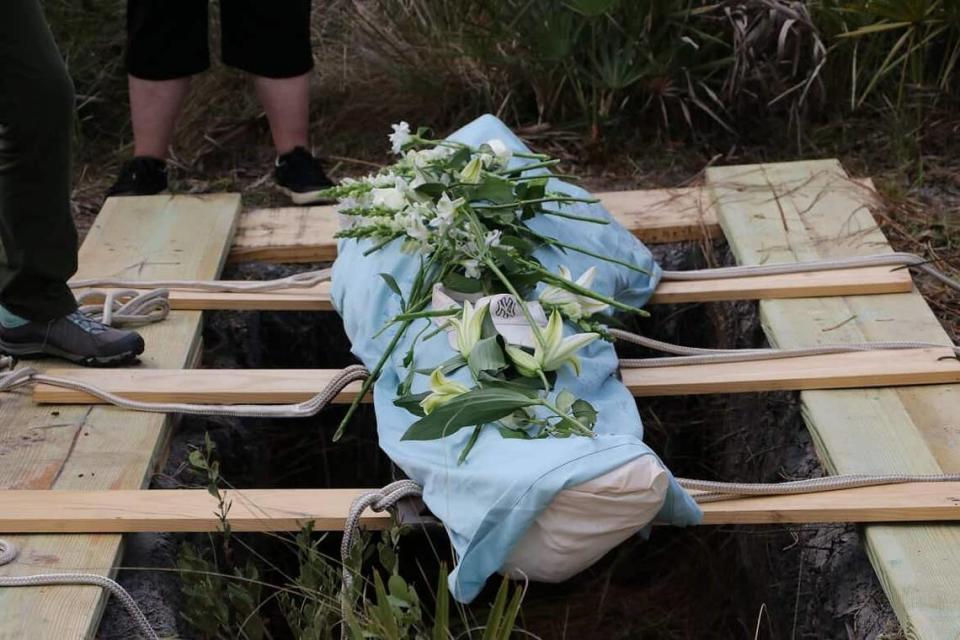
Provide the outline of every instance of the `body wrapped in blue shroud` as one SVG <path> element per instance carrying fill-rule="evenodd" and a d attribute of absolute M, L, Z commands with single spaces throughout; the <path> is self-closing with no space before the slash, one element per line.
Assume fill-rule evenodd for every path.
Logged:
<path fill-rule="evenodd" d="M 472 429 L 463 429 L 445 439 L 429 441 L 400 441 L 416 416 L 393 404 L 398 384 L 407 375 L 402 360 L 426 319 L 409 328 L 375 386 L 374 398 L 380 446 L 401 469 L 424 488 L 424 501 L 444 523 L 460 561 L 450 576 L 451 592 L 463 603 L 476 597 L 487 578 L 501 568 L 514 546 L 559 491 L 597 478 L 639 457 L 655 455 L 642 440 L 642 426 L 633 396 L 617 378 L 618 359 L 612 344 L 597 340 L 581 352 L 582 374 L 578 377 L 567 367 L 559 372 L 557 388 L 567 388 L 599 411 L 595 438 L 577 437 L 528 440 L 502 438 L 495 427 L 486 427 L 465 463 L 458 466 L 457 459 Z M 400 310 L 400 299 L 378 274 L 391 273 L 402 290 L 408 291 L 420 264 L 418 256 L 401 252 L 399 240 L 368 256 L 362 254 L 373 245 L 370 241 L 340 240 L 332 281 L 332 299 L 341 316 L 354 353 L 370 369 L 379 361 L 396 329 L 376 335 Z M 607 226 L 542 215 L 527 223 L 538 232 L 648 269 L 652 277 L 577 253 L 542 247 L 535 255 L 553 273 L 563 264 L 577 277 L 591 266 L 598 267 L 592 289 L 631 305 L 642 306 L 649 298 L 661 275 L 648 250 L 599 205 L 579 204 L 563 208 L 567 212 L 612 220 Z M 496 137 L 516 152 L 527 149 L 496 117 L 483 116 L 452 135 L 451 139 L 476 146 Z M 701 518 L 700 509 L 670 476 L 668 492 L 656 520 L 673 525 L 696 524 Z M 417 344 L 414 368 L 434 368 L 455 354 L 443 332 Z M 584 190 L 552 179 L 548 189 L 588 198 Z M 417 375 L 413 392 L 426 390 L 427 376 Z M 469 372 L 461 369 L 453 378 L 472 386 Z M 531 162 L 513 158 L 514 163 Z"/>

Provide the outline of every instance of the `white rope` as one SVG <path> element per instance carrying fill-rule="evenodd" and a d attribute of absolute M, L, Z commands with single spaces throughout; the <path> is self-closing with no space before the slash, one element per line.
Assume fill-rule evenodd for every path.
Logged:
<path fill-rule="evenodd" d="M 953 289 L 960 290 L 960 281 L 950 277 L 930 265 L 929 261 L 915 254 L 902 252 L 893 253 L 835 258 L 827 258 L 801 262 L 735 266 L 700 270 L 678 271 L 664 270 L 661 278 L 666 281 L 674 281 L 735 278 L 782 274 L 815 272 L 838 269 L 846 269 L 876 266 L 897 266 L 920 270 L 939 280 Z"/>
<path fill-rule="evenodd" d="M 960 357 L 960 347 L 929 342 L 909 341 L 892 341 L 857 343 L 790 349 L 712 349 L 682 346 L 661 341 L 618 329 L 609 329 L 609 333 L 618 339 L 651 349 L 671 354 L 671 357 L 646 358 L 624 358 L 619 360 L 621 368 L 650 368 L 721 363 L 761 361 L 841 353 L 883 350 L 923 349 L 931 348 L 951 349 Z"/>
<path fill-rule="evenodd" d="M 143 636 L 151 640 L 159 640 L 159 637 L 152 627 L 149 621 L 132 596 L 119 584 L 108 577 L 97 574 L 83 573 L 52 573 L 20 576 L 0 576 L 0 587 L 17 587 L 67 585 L 84 585 L 97 586 L 107 590 L 117 598 L 130 615 Z M 0 566 L 7 565 L 15 560 L 19 552 L 16 546 L 10 542 L 0 538 Z"/>
<path fill-rule="evenodd" d="M 230 405 L 155 402 L 138 401 L 122 397 L 94 385 L 73 379 L 43 374 L 31 368 L 22 368 L 0 375 L 0 392 L 8 391 L 37 384 L 43 384 L 86 393 L 120 408 L 143 412 L 160 413 L 176 413 L 205 416 L 253 417 L 262 418 L 295 418 L 312 417 L 333 401 L 342 390 L 352 382 L 366 379 L 370 373 L 361 365 L 352 365 L 338 372 L 330 382 L 318 393 L 304 402 L 291 404 L 261 405 L 240 404 Z"/>
<path fill-rule="evenodd" d="M 330 279 L 331 268 L 294 274 L 286 277 L 271 280 L 234 282 L 197 280 L 150 280 L 144 281 L 128 279 L 108 278 L 82 279 L 69 282 L 69 286 L 74 289 L 90 289 L 80 294 L 77 299 L 80 310 L 106 325 L 111 326 L 147 324 L 164 320 L 170 313 L 169 290 L 187 290 L 228 293 L 261 292 L 298 288 L 310 288 Z"/>
<path fill-rule="evenodd" d="M 352 600 L 354 577 L 350 567 L 350 558 L 358 531 L 362 515 L 368 508 L 375 512 L 381 512 L 392 509 L 404 498 L 422 495 L 422 488 L 412 480 L 404 479 L 392 483 L 381 489 L 375 489 L 362 494 L 353 501 L 346 517 L 341 545 L 342 584 L 340 597 L 341 605 L 341 639 L 345 640 L 349 639 L 347 620 L 348 612 L 353 605 Z"/>
<path fill-rule="evenodd" d="M 960 482 L 960 474 L 942 474 L 926 475 L 904 474 L 845 474 L 777 483 L 745 483 L 723 482 L 678 478 L 678 482 L 685 490 L 703 492 L 693 496 L 698 503 L 705 503 L 751 496 L 778 496 L 817 493 L 862 487 L 901 484 L 948 482 Z"/>
<path fill-rule="evenodd" d="M 80 311 L 108 326 L 148 324 L 164 320 L 170 313 L 169 289 L 160 288 L 144 291 L 139 291 L 132 289 L 88 290 L 76 297 Z M 93 303 L 89 301 L 102 299 L 102 302 Z"/>

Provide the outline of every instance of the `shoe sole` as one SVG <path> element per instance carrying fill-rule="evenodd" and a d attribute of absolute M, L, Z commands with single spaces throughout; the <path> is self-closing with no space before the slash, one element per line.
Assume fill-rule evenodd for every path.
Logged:
<path fill-rule="evenodd" d="M 135 353 L 131 351 L 110 356 L 80 356 L 61 350 L 56 347 L 39 343 L 27 344 L 10 344 L 0 339 L 0 352 L 18 359 L 35 359 L 52 356 L 63 359 L 76 364 L 89 367 L 106 367 L 137 362 L 138 356 L 143 352 Z"/>
<path fill-rule="evenodd" d="M 294 204 L 302 206 L 307 205 L 311 205 L 332 204 L 336 202 L 336 199 L 319 197 L 322 190 L 318 190 L 307 192 L 296 192 L 286 187 L 276 185 L 276 188 L 289 197 Z"/>

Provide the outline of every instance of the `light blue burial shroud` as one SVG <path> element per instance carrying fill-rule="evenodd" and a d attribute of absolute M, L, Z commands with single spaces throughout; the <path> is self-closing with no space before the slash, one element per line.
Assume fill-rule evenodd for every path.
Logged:
<path fill-rule="evenodd" d="M 373 389 L 380 446 L 405 473 L 424 488 L 423 501 L 444 524 L 460 561 L 450 576 L 451 592 L 462 603 L 477 597 L 487 578 L 500 569 L 518 540 L 559 491 L 594 479 L 642 456 L 656 456 L 642 440 L 642 425 L 634 398 L 618 378 L 618 358 L 612 344 L 598 339 L 581 352 L 582 374 L 576 377 L 568 366 L 558 373 L 557 388 L 569 388 L 575 396 L 589 401 L 598 411 L 595 438 L 578 437 L 531 440 L 503 439 L 496 428 L 485 427 L 464 465 L 456 462 L 472 430 L 467 428 L 438 441 L 400 441 L 416 416 L 393 404 L 398 385 L 408 372 L 401 362 L 427 318 L 408 328 Z M 340 240 L 332 277 L 332 301 L 341 315 L 355 355 L 369 368 L 374 368 L 395 333 L 394 327 L 375 338 L 386 322 L 400 312 L 400 300 L 378 274 L 391 273 L 402 291 L 409 291 L 419 266 L 419 257 L 401 252 L 399 240 L 365 257 L 373 241 Z M 547 247 L 539 249 L 534 256 L 553 273 L 565 264 L 576 278 L 593 265 L 598 269 L 592 289 L 638 308 L 648 301 L 662 273 L 645 246 L 612 218 L 601 205 L 577 204 L 563 208 L 567 212 L 610 220 L 607 226 L 540 214 L 526 223 L 538 232 L 648 269 L 650 276 L 577 253 Z M 451 135 L 449 139 L 476 146 L 498 138 L 512 151 L 529 151 L 499 119 L 486 114 Z M 679 526 L 699 523 L 701 511 L 670 475 L 670 487 L 657 521 Z M 444 331 L 416 346 L 413 368 L 431 369 L 455 355 Z M 578 197 L 590 197 L 583 189 L 552 179 L 548 189 Z M 417 374 L 413 392 L 427 390 L 427 376 Z M 466 368 L 451 377 L 472 386 L 473 382 Z M 533 161 L 514 158 L 512 167 Z"/>

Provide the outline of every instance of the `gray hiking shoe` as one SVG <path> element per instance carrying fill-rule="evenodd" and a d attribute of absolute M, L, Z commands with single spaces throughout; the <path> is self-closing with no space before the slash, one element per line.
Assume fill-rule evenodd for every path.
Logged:
<path fill-rule="evenodd" d="M 141 336 L 134 331 L 118 330 L 103 324 L 78 310 L 64 317 L 46 322 L 30 322 L 19 327 L 9 328 L 0 325 L 0 352 L 19 358 L 30 358 L 46 356 L 59 357 L 84 366 L 107 366 L 127 363 L 135 360 L 144 350 L 144 342 Z"/>

